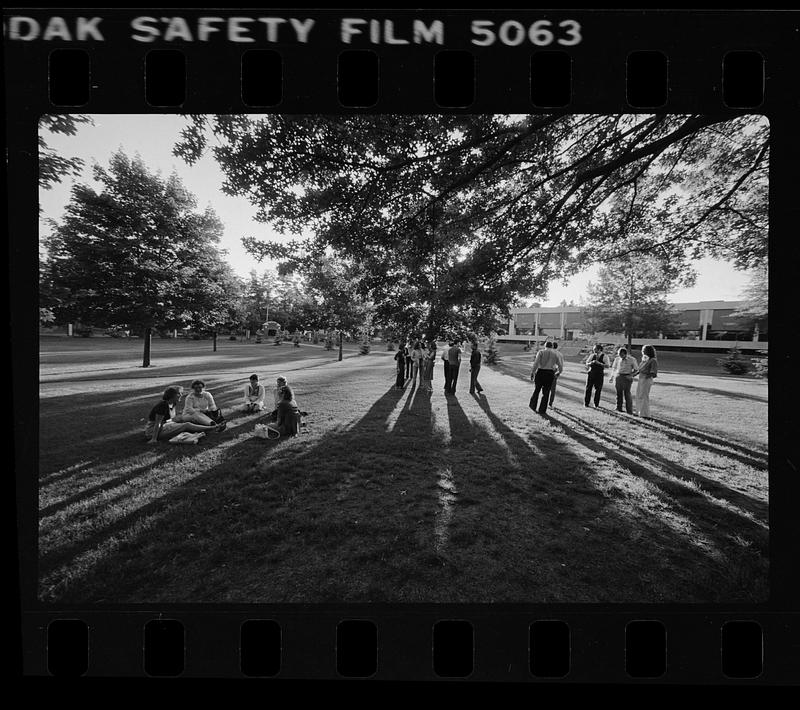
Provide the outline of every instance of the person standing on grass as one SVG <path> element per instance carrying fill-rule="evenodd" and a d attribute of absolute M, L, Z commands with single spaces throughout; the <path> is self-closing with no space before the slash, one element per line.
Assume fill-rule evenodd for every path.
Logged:
<path fill-rule="evenodd" d="M 394 357 L 396 364 L 396 376 L 395 389 L 403 389 L 405 380 L 406 366 L 407 359 L 404 353 L 405 348 L 398 350 Z"/>
<path fill-rule="evenodd" d="M 658 368 L 655 348 L 651 345 L 645 345 L 642 349 L 642 361 L 640 365 L 636 395 L 637 414 L 643 418 L 650 418 L 650 411 L 649 394 L 653 383 L 653 379 L 657 377 Z"/>
<path fill-rule="evenodd" d="M 404 381 L 410 378 L 412 365 L 411 350 L 412 352 L 412 344 L 410 340 L 406 344 L 403 349 L 404 361 Z"/>
<path fill-rule="evenodd" d="M 418 374 L 420 379 L 420 386 L 422 383 L 422 376 L 421 367 L 424 355 L 420 341 L 415 341 L 411 354 L 412 366 L 412 384 L 416 385 Z"/>
<path fill-rule="evenodd" d="M 206 426 L 217 423 L 214 417 L 220 417 L 221 413 L 215 402 L 213 397 L 210 392 L 204 390 L 205 385 L 202 380 L 196 379 L 191 385 L 192 392 L 188 394 L 185 400 L 183 410 L 178 421 L 191 422 Z"/>
<path fill-rule="evenodd" d="M 455 394 L 457 381 L 461 360 L 462 350 L 456 341 L 453 341 L 447 351 L 448 366 L 450 381 L 450 385 L 449 394 Z"/>
<path fill-rule="evenodd" d="M 453 341 L 448 341 L 448 345 L 444 348 L 442 353 L 441 358 L 444 364 L 444 390 L 445 394 L 449 393 L 450 384 L 451 384 L 449 368 L 448 349 L 454 344 Z"/>
<path fill-rule="evenodd" d="M 611 367 L 611 363 L 608 357 L 603 351 L 603 346 L 597 343 L 594 347 L 594 352 L 589 355 L 585 363 L 587 367 L 587 382 L 584 401 L 587 408 L 591 398 L 593 388 L 594 390 L 594 404 L 595 408 L 599 408 L 600 399 L 604 378 L 604 372 L 606 367 Z"/>
<path fill-rule="evenodd" d="M 624 398 L 626 411 L 629 415 L 633 413 L 631 389 L 633 379 L 638 371 L 638 364 L 635 359 L 629 355 L 626 348 L 620 348 L 612 366 L 611 377 L 610 381 L 615 384 L 616 394 L 616 410 L 622 413 L 622 403 Z"/>
<path fill-rule="evenodd" d="M 476 389 L 479 394 L 483 392 L 483 389 L 478 380 L 478 375 L 480 371 L 482 356 L 477 343 L 472 343 L 472 351 L 470 357 L 470 393 L 475 395 Z"/>
<path fill-rule="evenodd" d="M 424 354 L 423 367 L 423 384 L 429 393 L 433 392 L 432 384 L 434 367 L 436 359 L 436 344 L 435 340 L 431 340 L 428 344 L 428 347 Z"/>
<path fill-rule="evenodd" d="M 264 386 L 259 383 L 258 375 L 254 374 L 249 379 L 249 384 L 245 387 L 244 394 L 244 410 L 247 412 L 261 411 L 264 407 L 264 403 L 266 392 Z"/>
<path fill-rule="evenodd" d="M 218 425 L 214 423 L 207 425 L 199 424 L 188 421 L 181 421 L 177 411 L 181 391 L 176 387 L 168 387 L 162 395 L 162 400 L 151 409 L 145 431 L 149 443 L 155 443 L 168 440 L 183 432 L 201 432 L 224 431 L 224 424 Z"/>
<path fill-rule="evenodd" d="M 553 349 L 558 358 L 558 371 L 555 373 L 549 396 L 549 406 L 553 406 L 558 379 L 564 368 L 564 361 L 563 354 L 558 351 L 558 343 L 554 341 L 553 344 Z"/>
<path fill-rule="evenodd" d="M 553 348 L 553 343 L 548 340 L 545 344 L 545 348 L 538 350 L 532 367 L 531 378 L 535 385 L 534 391 L 529 403 L 529 407 L 540 414 L 544 415 L 547 409 L 550 391 L 557 371 L 559 367 L 559 359 Z M 537 404 L 541 391 L 542 397 L 537 409 Z"/>

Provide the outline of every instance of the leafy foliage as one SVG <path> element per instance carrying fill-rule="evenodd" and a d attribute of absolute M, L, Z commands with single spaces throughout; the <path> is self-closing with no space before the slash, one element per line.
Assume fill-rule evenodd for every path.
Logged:
<path fill-rule="evenodd" d="M 43 240 L 48 254 L 40 268 L 49 304 L 60 322 L 78 321 L 97 326 L 120 326 L 176 328 L 190 325 L 198 329 L 207 329 L 230 320 L 229 306 L 236 293 L 236 277 L 217 248 L 222 226 L 213 211 L 197 212 L 195 200 L 174 174 L 166 179 L 150 173 L 139 157 L 131 160 L 120 151 L 112 156 L 108 170 L 96 165 L 93 176 L 101 189 L 81 184 L 75 185 L 62 222 L 52 223 L 53 232 Z"/>
<path fill-rule="evenodd" d="M 200 158 L 211 135 L 220 143 L 211 148 L 225 175 L 224 192 L 248 196 L 258 210 L 257 217 L 287 234 L 313 234 L 287 243 L 248 241 L 249 250 L 288 262 L 294 268 L 328 253 L 346 259 L 358 272 L 359 294 L 375 303 L 377 321 L 402 327 L 423 325 L 428 335 L 466 326 L 491 329 L 493 320 L 520 297 L 544 294 L 550 279 L 572 275 L 597 260 L 611 262 L 633 254 L 652 254 L 684 271 L 691 259 L 709 255 L 733 260 L 739 268 L 754 266 L 766 257 L 768 140 L 766 120 L 754 115 L 729 120 L 701 115 L 578 115 L 516 116 L 494 115 L 276 115 L 192 116 L 175 151 L 190 163 Z"/>
<path fill-rule="evenodd" d="M 746 374 L 750 368 L 750 363 L 744 356 L 738 346 L 735 346 L 728 351 L 728 355 L 724 358 L 718 359 L 718 362 L 727 373 L 734 375 Z"/>
<path fill-rule="evenodd" d="M 676 288 L 678 284 L 690 285 L 695 277 L 693 273 L 681 273 L 672 265 L 664 262 L 654 256 L 645 254 L 631 254 L 599 269 L 598 282 L 590 282 L 588 289 L 588 304 L 584 310 L 589 332 L 624 333 L 630 342 L 633 337 L 655 337 L 661 332 L 670 332 L 674 327 L 676 316 L 667 300 L 668 294 Z"/>
<path fill-rule="evenodd" d="M 84 164 L 80 158 L 74 157 L 64 157 L 50 147 L 45 140 L 45 132 L 69 135 L 75 135 L 78 129 L 78 125 L 84 123 L 93 124 L 91 117 L 82 115 L 60 115 L 42 115 L 39 120 L 38 149 L 39 178 L 39 186 L 44 189 L 49 189 L 56 183 L 68 176 L 79 176 Z"/>

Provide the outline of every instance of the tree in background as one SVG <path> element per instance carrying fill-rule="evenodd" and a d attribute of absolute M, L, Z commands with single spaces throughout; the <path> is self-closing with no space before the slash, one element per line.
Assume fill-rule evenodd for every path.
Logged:
<path fill-rule="evenodd" d="M 629 349 L 634 337 L 657 337 L 659 333 L 672 331 L 676 321 L 676 316 L 666 297 L 680 286 L 690 286 L 696 278 L 695 273 L 680 273 L 677 268 L 653 256 L 638 254 L 632 254 L 600 268 L 597 282 L 589 282 L 587 303 L 584 312 L 587 319 L 587 330 L 592 333 L 599 332 L 623 333 L 626 337 Z"/>
<path fill-rule="evenodd" d="M 358 115 L 273 115 L 192 116 L 175 153 L 191 163 L 201 156 L 211 135 L 219 142 L 211 149 L 225 175 L 224 192 L 247 196 L 257 208 L 257 217 L 285 234 L 310 233 L 314 236 L 285 243 L 252 241 L 252 252 L 291 262 L 313 261 L 328 250 L 358 266 L 360 294 L 377 304 L 407 303 L 423 312 L 428 335 L 457 327 L 461 305 L 469 301 L 477 310 L 503 309 L 520 297 L 542 295 L 552 278 L 570 276 L 601 260 L 611 264 L 630 255 L 651 254 L 685 271 L 692 259 L 708 256 L 731 259 L 741 268 L 751 267 L 767 256 L 768 123 L 760 116 L 743 116 L 731 119 L 701 115 Z M 635 234 L 654 234 L 650 240 L 630 240 Z"/>
<path fill-rule="evenodd" d="M 150 335 L 154 328 L 177 328 L 191 324 L 213 327 L 222 321 L 233 297 L 231 286 L 235 279 L 217 247 L 223 226 L 211 208 L 197 213 L 195 197 L 185 189 L 176 175 L 164 179 L 151 173 L 140 158 L 129 159 L 121 150 L 112 156 L 107 170 L 96 164 L 93 175 L 100 189 L 81 184 L 75 185 L 61 223 L 52 222 L 53 232 L 44 239 L 46 259 L 42 267 L 56 318 L 61 322 L 80 321 L 87 325 L 128 327 L 143 330 L 145 337 L 144 366 L 148 366 Z"/>
<path fill-rule="evenodd" d="M 742 294 L 743 306 L 731 315 L 749 321 L 754 321 L 758 328 L 767 319 L 769 311 L 768 304 L 768 290 L 769 284 L 768 265 L 766 261 L 754 270 Z"/>

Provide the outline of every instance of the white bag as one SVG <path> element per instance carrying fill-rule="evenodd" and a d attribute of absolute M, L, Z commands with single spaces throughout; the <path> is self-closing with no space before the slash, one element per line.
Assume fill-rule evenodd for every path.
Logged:
<path fill-rule="evenodd" d="M 204 432 L 197 432 L 193 433 L 189 432 L 183 432 L 168 440 L 172 444 L 198 444 L 199 440 L 205 436 Z"/>
<path fill-rule="evenodd" d="M 254 428 L 254 436 L 258 438 L 271 439 L 276 439 L 280 437 L 279 431 L 265 424 L 256 424 Z"/>

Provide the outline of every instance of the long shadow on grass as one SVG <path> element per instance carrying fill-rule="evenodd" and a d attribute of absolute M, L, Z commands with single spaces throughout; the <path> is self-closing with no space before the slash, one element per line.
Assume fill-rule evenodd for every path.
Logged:
<path fill-rule="evenodd" d="M 753 500 L 749 497 L 728 488 L 691 470 L 649 453 L 645 455 L 636 448 L 624 445 L 622 441 L 560 410 L 556 419 L 560 427 L 571 437 L 586 447 L 616 461 L 629 471 L 650 483 L 691 512 L 693 523 L 703 522 L 706 532 L 712 540 L 717 536 L 717 527 L 721 525 L 724 530 L 745 532 L 755 540 L 762 552 L 767 553 L 767 532 L 764 528 L 768 505 Z M 695 478 L 707 485 L 706 492 L 721 495 L 724 499 L 753 514 L 755 520 L 710 502 L 699 492 L 686 483 Z M 653 460 L 655 465 L 677 480 L 670 480 L 647 466 L 636 461 L 636 456 Z M 608 442 L 611 446 L 602 443 L 592 436 L 566 424 L 565 417 L 591 434 Z"/>
<path fill-rule="evenodd" d="M 767 454 L 718 436 L 714 435 L 666 420 L 654 418 L 648 420 L 621 413 L 611 408 L 603 407 L 597 410 L 605 415 L 618 418 L 630 424 L 655 431 L 674 440 L 689 444 L 705 451 L 733 459 L 752 467 L 764 470 L 768 464 Z M 559 385 L 559 390 L 568 400 L 580 403 L 583 395 L 578 389 L 568 385 Z M 678 431 L 693 437 L 682 436 Z"/>
<path fill-rule="evenodd" d="M 575 510 L 575 489 L 564 490 L 558 474 L 566 469 L 582 487 L 580 514 L 587 518 L 600 513 L 628 531 L 639 525 L 610 508 L 595 486 L 585 462 L 544 431 L 537 435 L 545 455 L 533 453 L 531 446 L 498 419 L 483 401 L 481 407 L 518 461 L 495 471 L 481 471 L 475 461 L 501 465 L 508 453 L 483 426 L 472 424 L 455 397 L 448 399 L 450 446 L 435 431 L 429 394 L 391 389 L 378 399 L 359 421 L 310 440 L 282 440 L 268 451 L 249 438 L 229 445 L 223 461 L 76 544 L 43 561 L 42 569 L 61 601 L 231 601 L 235 602 L 450 601 L 522 600 L 583 601 L 613 598 L 615 587 L 627 598 L 653 599 L 650 591 L 639 588 L 627 564 L 628 555 L 658 565 L 658 545 L 684 549 L 688 543 L 656 520 L 648 521 L 652 535 L 641 542 L 610 539 L 602 550 L 616 562 L 603 561 L 599 579 L 577 580 L 564 575 L 555 558 L 572 555 L 579 544 L 553 507 Z M 448 465 L 455 481 L 456 498 L 445 561 L 433 552 L 433 528 L 440 504 L 438 470 Z M 107 542 L 116 535 L 122 544 L 84 569 L 69 568 L 70 557 Z M 672 587 L 675 594 L 713 597 L 710 586 L 688 592 Z M 535 572 L 528 571 L 530 555 L 538 556 Z M 698 551 L 692 559 L 700 567 L 706 560 Z M 391 432 L 386 422 L 398 413 Z"/>
<path fill-rule="evenodd" d="M 741 392 L 736 392 L 728 390 L 721 390 L 680 383 L 674 383 L 660 382 L 658 387 L 664 387 L 682 389 L 707 393 L 724 397 L 729 398 L 753 401 L 765 404 L 769 402 L 766 396 L 755 395 Z"/>

